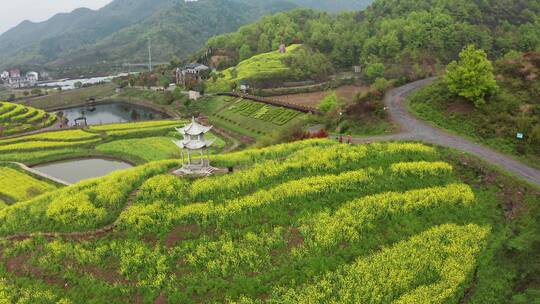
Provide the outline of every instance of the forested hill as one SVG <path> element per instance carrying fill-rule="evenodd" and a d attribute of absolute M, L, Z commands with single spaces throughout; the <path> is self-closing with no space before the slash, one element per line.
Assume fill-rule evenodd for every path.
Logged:
<path fill-rule="evenodd" d="M 202 46 L 208 38 L 224 32 L 236 30 L 239 26 L 254 21 L 261 16 L 296 7 L 289 2 L 278 0 L 202 0 L 195 2 L 188 2 L 177 0 L 116 0 L 100 10 L 79 9 L 69 14 L 60 14 L 45 22 L 35 24 L 26 22 L 0 36 L 0 69 L 26 64 L 32 64 L 53 66 L 69 66 L 92 65 L 98 62 L 122 61 L 126 60 L 135 61 L 147 58 L 147 45 L 150 37 L 153 41 L 154 58 L 159 61 L 168 61 L 175 55 L 181 56 L 192 52 Z"/>
<path fill-rule="evenodd" d="M 540 50 L 540 2 L 536 0 L 377 0 L 365 10 L 352 13 L 345 13 L 338 16 L 310 10 L 296 10 L 267 17 L 256 23 L 243 27 L 237 32 L 216 37 L 208 41 L 207 47 L 232 55 L 232 63 L 241 59 L 276 48 L 282 42 L 287 44 L 303 43 L 328 55 L 337 67 L 347 68 L 355 64 L 361 64 L 379 69 L 383 63 L 387 74 L 420 73 L 426 70 L 426 66 L 434 68 L 455 59 L 464 45 L 474 44 L 488 51 L 490 56 L 497 57 L 512 50 L 523 51 Z"/>
<path fill-rule="evenodd" d="M 68 14 L 59 14 L 45 22 L 35 23 L 26 21 L 0 36 L 0 68 L 9 68 L 22 65 L 46 65 L 52 67 L 92 66 L 99 62 L 106 66 L 108 62 L 138 61 L 147 59 L 147 43 L 149 38 L 153 39 L 154 58 L 159 61 L 168 61 L 175 56 L 182 57 L 192 53 L 203 46 L 210 37 L 220 34 L 237 30 L 240 26 L 256 20 L 262 16 L 292 9 L 299 6 L 336 11 L 366 7 L 372 0 L 340 0 L 336 1 L 294 0 L 202 0 L 187 3 L 183 0 L 115 0 L 100 10 L 78 9 Z"/>

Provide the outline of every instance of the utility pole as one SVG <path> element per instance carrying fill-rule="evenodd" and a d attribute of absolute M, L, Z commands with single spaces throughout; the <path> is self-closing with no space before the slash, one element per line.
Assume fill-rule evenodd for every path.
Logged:
<path fill-rule="evenodd" d="M 151 40 L 149 39 L 148 49 L 149 55 L 149 70 L 151 73 L 152 69 L 152 58 L 151 49 L 152 45 L 151 44 Z"/>

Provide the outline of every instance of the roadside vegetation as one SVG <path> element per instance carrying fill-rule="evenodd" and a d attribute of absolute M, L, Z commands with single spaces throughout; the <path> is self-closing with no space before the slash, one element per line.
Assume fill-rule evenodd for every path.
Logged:
<path fill-rule="evenodd" d="M 415 94 L 409 99 L 409 108 L 420 118 L 428 121 L 438 126 L 466 136 L 502 152 L 518 157 L 531 165 L 540 168 L 540 86 L 540 53 L 534 53 L 522 54 L 513 52 L 495 62 L 494 70 L 488 71 L 456 71 L 462 78 L 457 80 L 451 76 L 447 76 Z M 459 63 L 465 69 L 473 69 L 477 65 L 463 61 Z M 488 77 L 487 86 L 478 83 L 483 78 Z M 463 56 L 470 57 L 475 56 L 464 51 Z M 522 134 L 524 138 L 518 138 L 518 133 Z"/>
<path fill-rule="evenodd" d="M 533 279 L 536 272 L 538 221 L 538 192 L 487 168 L 467 156 L 416 143 L 381 143 L 357 146 L 343 145 L 327 140 L 311 140 L 215 156 L 214 166 L 235 166 L 235 173 L 198 179 L 179 178 L 168 173 L 179 161 L 159 161 L 67 187 L 0 210 L 0 236 L 31 231 L 39 234 L 24 240 L 1 240 L 0 290 L 10 290 L 0 294 L 8 302 L 26 295 L 28 301 L 75 303 L 82 301 L 126 302 L 135 299 L 145 302 L 195 303 L 202 302 L 259 303 L 303 303 L 307 299 L 319 303 L 325 300 L 410 303 L 428 298 L 444 303 L 457 303 L 466 298 L 469 303 L 531 303 L 537 290 Z M 40 232 L 62 233 L 92 231 L 112 223 L 117 227 L 114 231 L 80 236 L 66 234 L 51 238 L 39 237 Z"/>

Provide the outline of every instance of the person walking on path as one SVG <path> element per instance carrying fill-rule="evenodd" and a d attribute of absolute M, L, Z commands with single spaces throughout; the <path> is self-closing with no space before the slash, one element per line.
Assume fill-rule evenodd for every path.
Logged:
<path fill-rule="evenodd" d="M 339 138 L 339 143 L 343 143 L 343 135 L 340 135 Z"/>
<path fill-rule="evenodd" d="M 348 137 L 347 142 L 348 144 L 352 144 L 352 135 L 349 134 Z"/>

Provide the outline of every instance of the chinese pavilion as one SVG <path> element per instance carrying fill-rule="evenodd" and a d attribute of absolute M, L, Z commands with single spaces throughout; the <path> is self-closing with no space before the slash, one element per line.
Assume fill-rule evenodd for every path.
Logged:
<path fill-rule="evenodd" d="M 182 163 L 182 168 L 176 171 L 175 174 L 182 175 L 190 174 L 203 175 L 209 175 L 216 169 L 210 166 L 209 148 L 215 141 L 205 139 L 205 134 L 211 130 L 213 126 L 204 126 L 196 122 L 194 116 L 191 123 L 182 128 L 175 128 L 183 136 L 183 140 L 177 141 L 172 141 L 181 149 Z"/>

